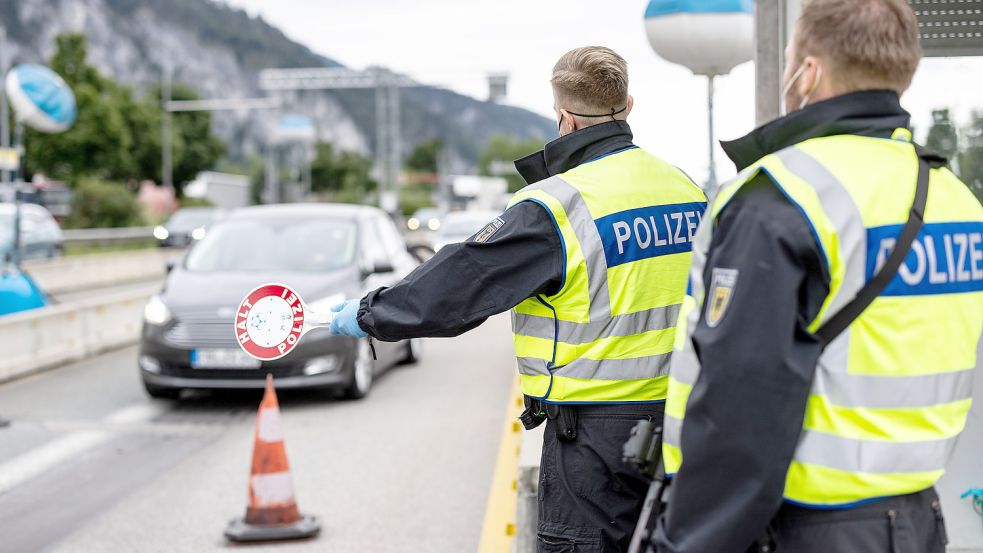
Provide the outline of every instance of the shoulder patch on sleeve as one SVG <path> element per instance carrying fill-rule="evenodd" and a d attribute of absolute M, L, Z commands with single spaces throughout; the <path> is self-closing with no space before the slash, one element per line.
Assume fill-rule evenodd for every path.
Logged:
<path fill-rule="evenodd" d="M 505 221 L 500 217 L 497 217 L 489 223 L 480 231 L 475 235 L 472 241 L 474 242 L 481 243 L 487 242 L 493 235 L 505 225 Z"/>
<path fill-rule="evenodd" d="M 709 303 L 706 314 L 706 321 L 708 326 L 712 328 L 717 327 L 725 315 L 733 297 L 734 291 L 739 274 L 738 269 L 713 268 L 711 275 L 710 289 L 707 296 Z"/>

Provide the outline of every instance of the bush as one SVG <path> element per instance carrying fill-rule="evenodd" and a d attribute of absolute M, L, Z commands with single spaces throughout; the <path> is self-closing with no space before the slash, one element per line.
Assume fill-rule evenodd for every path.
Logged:
<path fill-rule="evenodd" d="M 138 202 L 134 193 L 121 183 L 103 181 L 96 178 L 81 178 L 73 188 L 72 211 L 65 221 L 65 228 L 99 228 L 139 226 L 143 223 Z"/>

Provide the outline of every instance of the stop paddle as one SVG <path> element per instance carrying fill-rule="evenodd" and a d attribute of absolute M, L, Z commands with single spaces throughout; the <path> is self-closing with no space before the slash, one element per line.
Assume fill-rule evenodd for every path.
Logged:
<path fill-rule="evenodd" d="M 285 285 L 277 283 L 267 283 L 254 288 L 240 304 L 234 322 L 237 341 L 242 349 L 253 358 L 263 361 L 270 361 L 283 357 L 295 348 L 304 334 L 315 328 L 330 326 L 333 317 L 333 313 L 319 313 L 311 311 L 297 292 Z"/>

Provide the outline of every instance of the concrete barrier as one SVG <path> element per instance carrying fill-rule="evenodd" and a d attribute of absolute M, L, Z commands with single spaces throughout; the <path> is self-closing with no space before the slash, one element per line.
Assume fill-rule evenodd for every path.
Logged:
<path fill-rule="evenodd" d="M 105 295 L 0 317 L 0 383 L 18 377 L 133 343 L 139 338 L 143 309 L 149 297 L 160 289 L 160 284 L 153 284 L 139 289 Z"/>
<path fill-rule="evenodd" d="M 22 266 L 48 294 L 56 294 L 109 286 L 129 282 L 136 282 L 161 277 L 165 274 L 167 259 L 179 257 L 182 252 L 154 249 L 127 252 L 105 253 L 64 257 L 51 260 L 41 260 L 26 262 Z"/>
<path fill-rule="evenodd" d="M 546 423 L 531 431 L 523 431 L 516 483 L 517 497 L 516 530 L 513 553 L 536 553 L 538 541 L 537 529 L 538 525 L 538 487 L 542 449 L 543 434 Z"/>

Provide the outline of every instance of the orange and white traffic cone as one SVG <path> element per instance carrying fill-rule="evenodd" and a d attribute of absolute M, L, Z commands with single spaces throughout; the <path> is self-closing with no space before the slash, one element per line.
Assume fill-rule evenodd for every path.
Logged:
<path fill-rule="evenodd" d="M 313 537 L 320 532 L 320 524 L 315 517 L 300 514 L 295 501 L 281 427 L 279 409 L 272 376 L 268 374 L 265 393 L 258 412 L 252 466 L 249 487 L 249 503 L 244 517 L 231 521 L 224 532 L 229 540 L 237 542 L 289 540 Z"/>

